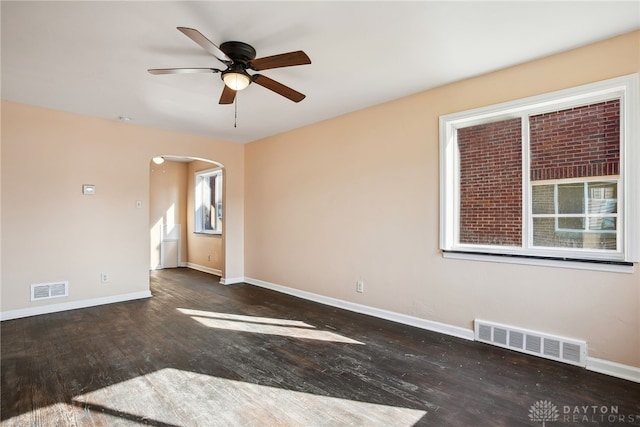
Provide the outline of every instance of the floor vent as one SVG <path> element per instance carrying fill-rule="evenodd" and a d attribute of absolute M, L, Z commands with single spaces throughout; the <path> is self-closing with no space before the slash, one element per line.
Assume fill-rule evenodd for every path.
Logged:
<path fill-rule="evenodd" d="M 35 301 L 39 300 L 55 298 L 64 297 L 68 296 L 68 284 L 67 280 L 62 282 L 34 284 L 31 285 L 31 301 Z"/>
<path fill-rule="evenodd" d="M 519 328 L 482 320 L 475 319 L 475 340 L 525 353 L 584 367 L 586 366 L 587 346 L 586 342 Z"/>

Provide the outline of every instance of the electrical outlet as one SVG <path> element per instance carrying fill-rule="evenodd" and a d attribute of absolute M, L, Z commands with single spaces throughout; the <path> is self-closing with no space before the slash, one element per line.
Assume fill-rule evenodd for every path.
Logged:
<path fill-rule="evenodd" d="M 101 283 L 108 283 L 109 279 L 109 277 L 108 273 L 101 273 L 100 278 Z"/>
<path fill-rule="evenodd" d="M 211 260 L 211 256 L 209 253 L 208 258 L 209 263 Z"/>
<path fill-rule="evenodd" d="M 364 281 L 362 280 L 358 280 L 356 284 L 356 291 L 359 293 L 363 293 L 364 291 Z"/>

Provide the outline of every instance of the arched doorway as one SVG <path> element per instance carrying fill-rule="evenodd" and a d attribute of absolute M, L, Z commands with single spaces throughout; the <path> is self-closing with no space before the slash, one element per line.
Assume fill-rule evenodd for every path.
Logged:
<path fill-rule="evenodd" d="M 181 267 L 188 267 L 223 277 L 225 261 L 224 220 L 224 166 L 220 163 L 212 160 L 186 156 L 162 155 L 150 160 L 150 195 L 149 199 L 150 241 L 150 270 Z"/>

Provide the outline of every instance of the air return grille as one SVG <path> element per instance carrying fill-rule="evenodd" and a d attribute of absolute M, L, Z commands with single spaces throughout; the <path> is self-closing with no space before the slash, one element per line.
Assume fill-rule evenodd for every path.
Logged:
<path fill-rule="evenodd" d="M 586 342 L 519 328 L 482 320 L 475 319 L 475 340 L 517 351 L 567 363 L 584 367 L 586 366 L 587 346 Z"/>
<path fill-rule="evenodd" d="M 35 301 L 39 300 L 55 298 L 64 297 L 68 296 L 68 284 L 67 280 L 62 282 L 34 284 L 31 285 L 31 301 Z"/>

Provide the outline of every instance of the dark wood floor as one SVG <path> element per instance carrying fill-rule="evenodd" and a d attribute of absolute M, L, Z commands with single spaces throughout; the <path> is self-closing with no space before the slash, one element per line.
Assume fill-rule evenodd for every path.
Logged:
<path fill-rule="evenodd" d="M 249 285 L 220 286 L 216 277 L 184 268 L 151 273 L 154 298 L 1 322 L 1 416 L 3 426 L 117 426 L 124 425 L 185 426 L 340 426 L 344 425 L 383 426 L 496 426 L 541 425 L 546 416 L 547 425 L 640 425 L 640 384 L 601 375 L 579 368 L 336 309 Z M 558 416 L 554 421 L 553 412 L 530 420 L 531 409 L 542 401 L 554 406 Z"/>

